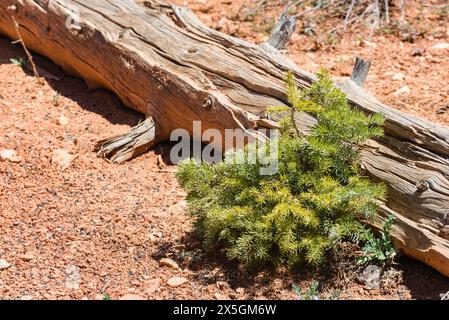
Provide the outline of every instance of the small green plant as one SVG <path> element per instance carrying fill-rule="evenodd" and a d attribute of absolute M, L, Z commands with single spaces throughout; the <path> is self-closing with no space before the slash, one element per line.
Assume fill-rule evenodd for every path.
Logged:
<path fill-rule="evenodd" d="M 313 281 L 307 289 L 306 289 L 303 294 L 302 290 L 298 285 L 294 284 L 292 286 L 293 292 L 297 295 L 299 300 L 338 300 L 341 292 L 337 291 L 333 292 L 330 296 L 326 297 L 322 296 L 319 290 L 319 282 L 315 281 Z"/>
<path fill-rule="evenodd" d="M 10 62 L 17 66 L 22 68 L 22 66 L 23 68 L 26 62 L 24 58 L 22 57 L 18 57 L 20 58 L 12 58 L 11 57 Z"/>
<path fill-rule="evenodd" d="M 292 285 L 294 291 L 298 296 L 299 300 L 320 300 L 320 293 L 318 289 L 319 285 L 319 282 L 315 281 L 313 281 L 307 290 L 303 293 L 301 288 L 295 284 Z"/>
<path fill-rule="evenodd" d="M 59 92 L 55 92 L 57 93 L 53 95 L 52 98 L 52 105 L 54 106 L 58 106 L 59 104 Z"/>
<path fill-rule="evenodd" d="M 393 226 L 394 220 L 394 216 L 390 214 L 384 222 L 383 229 L 380 233 L 380 237 L 375 237 L 374 233 L 368 232 L 365 244 L 363 248 L 363 255 L 358 259 L 357 263 L 361 265 L 365 265 L 371 263 L 377 264 L 381 266 L 391 263 L 396 253 L 395 249 L 392 242 L 390 234 Z"/>
<path fill-rule="evenodd" d="M 383 185 L 373 183 L 364 177 L 359 165 L 359 146 L 368 139 L 381 136 L 383 132 L 381 126 L 384 120 L 380 115 L 367 116 L 361 112 L 350 108 L 344 93 L 334 86 L 329 74 L 324 69 L 317 74 L 317 81 L 310 88 L 302 90 L 296 87 L 292 73 L 287 78 L 288 106 L 272 108 L 270 112 L 282 112 L 285 116 L 281 122 L 282 128 L 278 150 L 279 171 L 272 175 L 261 175 L 261 162 L 237 161 L 243 157 L 257 157 L 255 149 L 247 146 L 244 151 L 229 152 L 227 158 L 235 160 L 215 164 L 197 163 L 194 159 L 182 162 L 176 175 L 186 192 L 190 212 L 197 217 L 196 228 L 206 247 L 211 248 L 222 247 L 230 259 L 235 259 L 247 265 L 278 264 L 294 265 L 302 263 L 317 267 L 324 261 L 328 252 L 335 249 L 338 242 L 348 239 L 357 242 L 366 240 L 368 232 L 359 219 L 373 219 L 378 209 L 377 200 L 384 198 L 385 189 Z M 300 111 L 311 114 L 319 121 L 306 136 L 294 120 Z"/>
<path fill-rule="evenodd" d="M 103 300 L 111 300 L 111 298 L 109 294 L 107 293 L 103 293 Z"/>

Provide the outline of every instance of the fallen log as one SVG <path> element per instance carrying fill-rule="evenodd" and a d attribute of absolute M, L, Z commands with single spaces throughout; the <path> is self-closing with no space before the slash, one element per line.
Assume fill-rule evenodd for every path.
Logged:
<path fill-rule="evenodd" d="M 173 129 L 184 128 L 192 133 L 192 121 L 201 120 L 203 129 L 250 128 L 260 126 L 271 126 L 271 122 L 263 118 L 267 107 L 287 104 L 284 81 L 287 70 L 294 71 L 299 87 L 307 87 L 315 80 L 314 76 L 302 70 L 269 44 L 257 45 L 218 32 L 207 27 L 188 9 L 146 0 L 146 8 L 128 0 L 0 0 L 0 32 L 13 39 L 17 38 L 12 17 L 20 24 L 20 32 L 27 47 L 49 58 L 68 72 L 84 79 L 91 88 L 102 87 L 114 91 L 126 105 L 152 118 L 129 134 L 101 142 L 98 149 L 106 155 L 124 160 L 138 148 L 145 150 L 154 143 L 168 139 Z M 449 277 L 449 133 L 448 129 L 388 107 L 364 91 L 361 86 L 367 74 L 367 64 L 359 61 L 352 79 L 339 85 L 352 105 L 368 113 L 383 113 L 386 118 L 384 138 L 367 142 L 362 151 L 362 164 L 369 176 L 389 185 L 388 199 L 382 206 L 381 218 L 393 213 L 397 219 L 393 234 L 396 247 L 405 253 L 422 261 Z M 298 120 L 305 129 L 316 121 L 304 113 Z M 283 46 L 284 42 L 275 36 L 273 42 Z M 151 130 L 150 134 L 141 131 L 144 126 Z M 374 223 L 379 227 L 382 218 Z"/>

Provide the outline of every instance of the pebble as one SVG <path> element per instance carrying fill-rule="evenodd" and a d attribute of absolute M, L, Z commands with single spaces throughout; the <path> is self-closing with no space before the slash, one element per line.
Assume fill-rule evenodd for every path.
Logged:
<path fill-rule="evenodd" d="M 77 290 L 80 286 L 80 267 L 79 267 L 75 265 L 68 265 L 66 268 L 66 282 L 65 284 L 67 289 Z"/>
<path fill-rule="evenodd" d="M 22 160 L 22 158 L 16 154 L 15 150 L 9 149 L 5 149 L 0 151 L 0 160 L 5 161 L 7 160 L 13 163 L 20 163 Z"/>
<path fill-rule="evenodd" d="M 52 163 L 54 163 L 63 167 L 68 167 L 72 161 L 73 160 L 73 156 L 69 154 L 66 150 L 61 149 L 57 149 L 53 151 L 52 158 Z"/>
<path fill-rule="evenodd" d="M 149 294 L 151 294 L 158 290 L 162 282 L 162 279 L 160 278 L 154 278 L 156 279 L 149 280 L 147 283 L 146 293 Z"/>
<path fill-rule="evenodd" d="M 127 294 L 119 298 L 119 300 L 146 300 L 146 299 L 138 295 L 134 294 Z"/>
<path fill-rule="evenodd" d="M 393 95 L 397 96 L 402 95 L 406 95 L 411 93 L 411 91 L 409 87 L 408 86 L 404 86 L 396 90 L 393 94 Z"/>
<path fill-rule="evenodd" d="M 33 260 L 34 258 L 35 257 L 31 254 L 26 254 L 19 256 L 20 259 L 24 261 L 28 261 L 26 262 Z"/>
<path fill-rule="evenodd" d="M 223 295 L 219 293 L 215 293 L 214 296 L 216 300 L 230 300 L 228 299 L 230 298 L 225 295 Z"/>
<path fill-rule="evenodd" d="M 189 281 L 188 280 L 188 279 L 181 277 L 171 277 L 167 282 L 168 285 L 172 287 L 177 287 L 182 285 Z"/>
<path fill-rule="evenodd" d="M 94 300 L 104 300 L 104 296 L 101 294 L 96 294 L 93 299 Z"/>
<path fill-rule="evenodd" d="M 405 77 L 405 75 L 403 73 L 399 72 L 397 73 L 395 73 L 392 78 L 392 79 L 396 81 L 400 81 L 404 79 Z"/>
<path fill-rule="evenodd" d="M 228 283 L 224 281 L 218 281 L 216 284 L 219 289 L 222 290 L 229 289 L 230 287 L 229 283 Z"/>
<path fill-rule="evenodd" d="M 177 269 L 179 268 L 178 264 L 173 260 L 169 258 L 164 258 L 160 260 L 159 263 L 160 266 L 165 266 L 170 268 Z"/>
<path fill-rule="evenodd" d="M 364 43 L 365 45 L 372 48 L 376 48 L 377 46 L 377 44 L 369 41 L 367 41 L 365 39 Z"/>
<path fill-rule="evenodd" d="M 449 49 L 449 43 L 444 42 L 442 43 L 438 43 L 432 46 L 430 49 L 437 50 L 444 50 Z"/>
<path fill-rule="evenodd" d="M 63 115 L 61 115 L 57 120 L 57 124 L 60 125 L 64 126 L 69 124 L 69 119 Z"/>
<path fill-rule="evenodd" d="M 10 263 L 3 259 L 0 259 L 0 270 L 4 270 L 9 268 L 11 265 Z"/>
<path fill-rule="evenodd" d="M 228 20 L 224 17 L 222 17 L 217 21 L 216 25 L 216 29 L 218 30 L 221 30 L 227 21 Z"/>
<path fill-rule="evenodd" d="M 412 51 L 412 56 L 423 56 L 426 50 L 423 48 L 414 48 Z"/>
<path fill-rule="evenodd" d="M 239 294 L 241 294 L 245 293 L 245 289 L 241 287 L 239 287 L 235 289 L 235 292 Z"/>

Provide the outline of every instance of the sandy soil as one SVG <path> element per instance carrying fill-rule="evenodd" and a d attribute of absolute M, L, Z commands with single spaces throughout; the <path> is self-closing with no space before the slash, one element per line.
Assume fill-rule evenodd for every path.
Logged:
<path fill-rule="evenodd" d="M 193 233 L 192 220 L 185 210 L 184 193 L 180 190 L 173 173 L 175 165 L 159 170 L 156 155 L 169 153 L 169 145 L 163 144 L 147 154 L 121 166 L 112 165 L 97 157 L 91 148 L 98 139 L 125 132 L 129 127 L 138 123 L 142 116 L 126 109 L 113 94 L 102 90 L 90 92 L 83 81 L 67 75 L 46 59 L 35 55 L 37 65 L 60 80 L 46 80 L 44 85 L 38 85 L 30 72 L 11 63 L 9 59 L 24 56 L 21 47 L 0 36 L 0 149 L 14 149 L 19 158 L 16 162 L 0 161 L 0 258 L 8 266 L 0 269 L 0 299 L 102 299 L 105 292 L 114 300 L 132 294 L 148 299 L 297 299 L 292 289 L 293 282 L 305 289 L 313 280 L 320 281 L 325 296 L 339 290 L 341 299 L 436 299 L 449 290 L 449 280 L 421 263 L 402 257 L 384 282 L 381 290 L 367 290 L 353 278 L 356 271 L 350 254 L 345 258 L 336 260 L 335 265 L 319 272 L 292 270 L 246 271 L 228 261 L 219 253 L 204 252 Z M 448 50 L 431 49 L 435 44 L 449 42 L 449 27 L 447 21 L 430 11 L 418 10 L 419 1 L 412 1 L 416 6 L 407 13 L 407 19 L 415 21 L 419 11 L 421 22 L 429 31 L 410 42 L 401 40 L 401 35 L 377 33 L 367 41 L 366 30 L 349 32 L 334 44 L 315 44 L 318 37 L 305 35 L 302 31 L 306 22 L 302 21 L 289 49 L 289 54 L 304 69 L 314 72 L 321 65 L 327 67 L 337 76 L 347 76 L 351 73 L 354 56 L 359 55 L 374 62 L 366 87 L 382 100 L 395 107 L 444 124 L 449 124 L 449 67 Z M 213 1 L 186 1 L 208 25 L 256 42 L 264 41 L 268 35 L 260 28 L 266 24 L 259 16 L 253 21 L 244 21 L 236 14 L 244 1 Z M 277 17 L 281 9 L 278 1 L 270 1 L 274 5 L 264 8 L 264 20 Z M 59 149 L 68 152 L 70 161 L 64 168 L 52 161 Z M 159 263 L 162 258 L 171 258 L 177 265 L 164 266 Z M 394 91 L 405 86 L 411 90 L 409 94 L 395 95 Z M 347 273 L 336 275 L 336 268 L 347 266 Z M 334 18 L 334 23 L 342 23 L 341 19 Z"/>

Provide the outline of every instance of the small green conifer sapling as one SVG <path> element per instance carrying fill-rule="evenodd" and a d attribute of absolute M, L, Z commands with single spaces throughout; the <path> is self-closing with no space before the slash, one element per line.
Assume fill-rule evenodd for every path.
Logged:
<path fill-rule="evenodd" d="M 301 90 L 295 85 L 293 75 L 289 74 L 287 80 L 289 106 L 271 108 L 271 112 L 282 112 L 288 115 L 281 121 L 282 129 L 278 147 L 279 171 L 272 175 L 260 175 L 260 163 L 248 163 L 224 162 L 216 164 L 198 163 L 194 160 L 183 161 L 176 175 L 186 192 L 190 211 L 196 218 L 196 227 L 206 247 L 222 248 L 230 259 L 235 259 L 247 265 L 272 264 L 283 264 L 294 265 L 301 263 L 316 266 L 324 261 L 327 253 L 335 249 L 338 242 L 345 240 L 356 242 L 368 240 L 369 231 L 359 220 L 375 218 L 378 208 L 378 200 L 385 197 L 384 185 L 371 182 L 364 176 L 359 164 L 359 148 L 366 140 L 382 136 L 384 118 L 380 115 L 367 115 L 349 106 L 345 94 L 335 87 L 328 73 L 322 69 L 317 75 L 317 80 L 310 88 Z M 298 112 L 308 112 L 319 121 L 307 136 L 303 133 L 294 120 Z M 250 153 L 253 149 L 246 147 L 245 152 Z"/>

